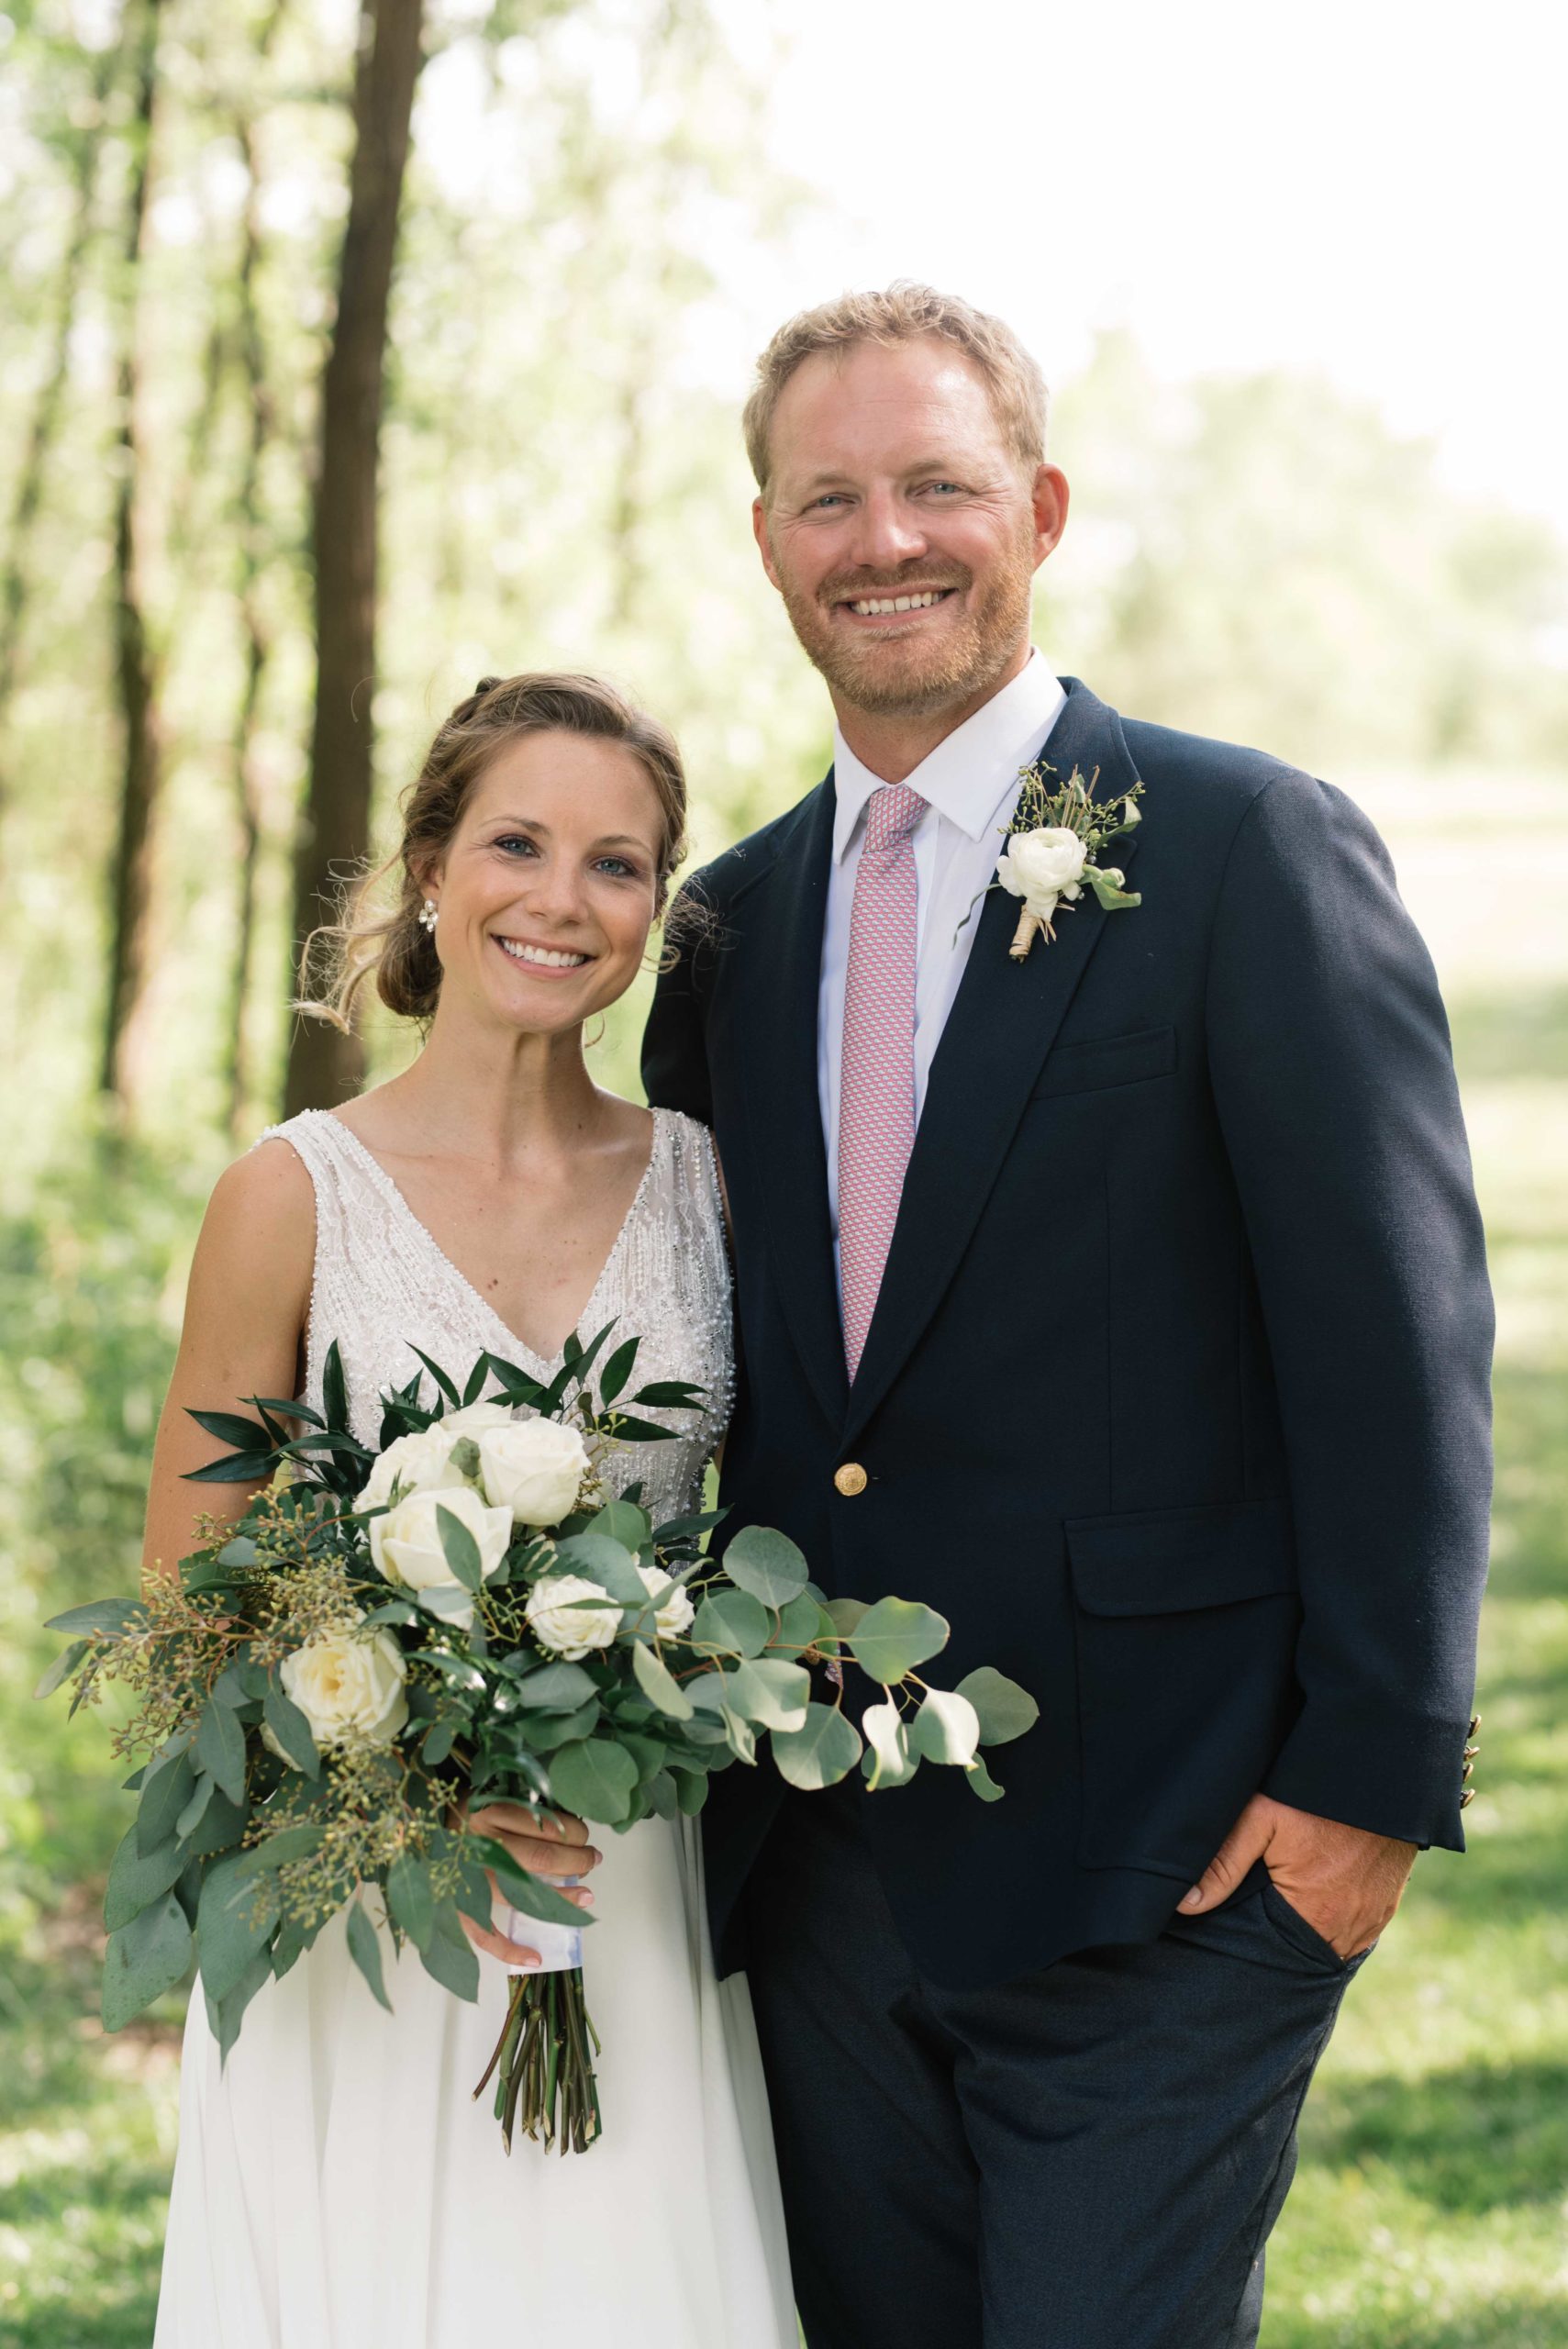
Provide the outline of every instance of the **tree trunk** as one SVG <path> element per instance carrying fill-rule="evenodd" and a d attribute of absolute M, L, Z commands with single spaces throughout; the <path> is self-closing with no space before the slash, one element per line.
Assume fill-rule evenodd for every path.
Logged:
<path fill-rule="evenodd" d="M 128 1092 L 125 1046 L 128 1029 L 146 980 L 152 824 L 161 779 L 157 677 L 144 609 L 143 554 L 139 509 L 140 458 L 139 271 L 143 250 L 157 89 L 157 53 L 161 0 L 141 0 L 135 69 L 131 168 L 128 192 L 118 395 L 120 415 L 115 528 L 115 645 L 125 748 L 119 827 L 109 885 L 111 927 L 107 999 L 100 1082 L 105 1091 L 125 1100 Z"/>
<path fill-rule="evenodd" d="M 323 382 L 320 457 L 314 511 L 314 565 L 317 677 L 307 805 L 296 850 L 294 900 L 295 943 L 332 912 L 335 893 L 368 854 L 372 800 L 377 567 L 378 441 L 383 403 L 386 327 L 413 95 L 421 60 L 421 0 L 364 0 L 354 91 L 355 143 L 336 324 Z M 332 1106 L 353 1094 L 363 1081 L 361 1041 L 318 1020 L 299 1021 L 290 1049 L 284 1115 Z"/>
<path fill-rule="evenodd" d="M 238 289 L 238 342 L 250 422 L 237 495 L 238 604 L 245 653 L 245 679 L 235 725 L 233 767 L 240 849 L 225 1066 L 228 1126 L 236 1137 L 242 1128 L 250 1088 L 247 1028 L 256 923 L 258 869 L 262 837 L 261 793 L 254 740 L 271 644 L 262 605 L 262 581 L 275 548 L 262 504 L 262 462 L 276 424 L 257 284 L 262 256 L 261 174 L 255 117 L 243 106 L 235 114 L 234 131 L 247 170 Z M 258 62 L 268 61 L 289 0 L 276 0 L 258 39 Z"/>

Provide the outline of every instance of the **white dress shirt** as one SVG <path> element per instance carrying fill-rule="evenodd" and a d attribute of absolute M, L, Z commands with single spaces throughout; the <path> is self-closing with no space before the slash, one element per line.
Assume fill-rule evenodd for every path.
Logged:
<path fill-rule="evenodd" d="M 914 1066 L 916 1126 L 924 1106 L 931 1063 L 957 992 L 978 925 L 979 908 L 965 921 L 971 904 L 991 881 L 1017 799 L 1018 770 L 1039 752 L 1066 698 L 1058 679 L 1037 649 L 1020 674 L 944 740 L 903 781 L 929 804 L 912 834 L 917 888 L 917 959 Z M 817 1073 L 836 1264 L 838 1256 L 838 1141 L 845 985 L 853 895 L 870 796 L 884 782 L 864 766 L 834 729 L 835 818 L 818 996 Z"/>

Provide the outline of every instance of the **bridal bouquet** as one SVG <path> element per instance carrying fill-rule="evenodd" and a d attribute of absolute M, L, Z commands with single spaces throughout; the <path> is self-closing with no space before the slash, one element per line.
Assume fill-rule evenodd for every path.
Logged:
<path fill-rule="evenodd" d="M 338 1348 L 328 1353 L 319 1413 L 300 1402 L 252 1397 L 257 1416 L 193 1415 L 231 1450 L 193 1481 L 267 1482 L 235 1525 L 197 1524 L 206 1544 L 135 1599 L 102 1599 L 52 1619 L 72 1640 L 38 1692 L 73 1683 L 72 1711 L 115 1680 L 134 1698 L 114 1751 L 149 1756 L 126 1782 L 139 1807 L 108 1874 L 103 2021 L 118 2029 L 198 1965 L 212 2029 L 226 2059 L 251 1997 L 291 1966 L 346 1906 L 348 1949 L 376 1998 L 388 2007 L 378 1922 L 456 1995 L 477 1998 L 480 1962 L 460 1920 L 493 1923 L 494 1884 L 515 1912 L 510 1935 L 558 1943 L 557 1969 L 517 1976 L 491 2065 L 501 2126 L 583 2151 L 601 2129 L 577 1934 L 593 1920 L 462 1820 L 464 1809 L 503 1799 L 560 1809 L 615 1829 L 701 1809 L 711 1773 L 765 1755 L 794 1787 L 820 1789 L 860 1765 L 871 1788 L 906 1785 L 922 1762 L 957 1766 L 984 1799 L 999 1796 L 978 1749 L 1022 1735 L 1038 1713 L 1027 1692 L 987 1667 L 944 1691 L 918 1676 L 949 1638 L 941 1617 L 909 1600 L 824 1600 L 800 1552 L 779 1531 L 746 1528 L 716 1561 L 706 1547 L 722 1511 L 652 1524 L 636 1486 L 612 1498 L 605 1479 L 611 1453 L 670 1434 L 643 1410 L 693 1408 L 699 1391 L 677 1381 L 630 1387 L 639 1341 L 606 1348 L 613 1324 L 584 1347 L 573 1340 L 550 1385 L 487 1353 L 460 1386 L 424 1354 L 437 1400 L 423 1404 L 423 1375 L 385 1397 L 377 1453 L 353 1440 Z M 845 1711 L 844 1660 L 881 1687 L 856 1727 Z"/>

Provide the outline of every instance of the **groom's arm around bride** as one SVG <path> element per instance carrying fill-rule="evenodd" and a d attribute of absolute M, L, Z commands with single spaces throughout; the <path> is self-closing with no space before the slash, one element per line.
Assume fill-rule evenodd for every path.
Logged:
<path fill-rule="evenodd" d="M 1269 756 L 1127 719 L 1029 651 L 1029 584 L 1065 522 L 1066 483 L 1043 459 L 1043 389 L 1006 328 L 945 297 L 898 288 L 795 320 L 765 354 L 748 417 L 764 562 L 835 704 L 835 768 L 815 792 L 698 877 L 705 918 L 661 985 L 644 1054 L 650 1097 L 713 1124 L 731 1197 L 743 1379 L 723 1476 L 732 1520 L 785 1526 L 833 1593 L 916 1586 L 951 1619 L 957 1669 L 984 1653 L 1039 1697 L 1040 1726 L 995 1760 L 1006 1799 L 987 1807 L 934 1772 L 889 1806 L 858 1791 L 780 1805 L 750 1772 L 719 1782 L 706 1834 L 712 1916 L 725 1962 L 747 1965 L 767 2058 L 804 2318 L 811 2347 L 1233 2349 L 1256 2338 L 1263 2242 L 1289 2184 L 1296 2110 L 1350 1974 L 1395 1907 L 1416 1846 L 1458 1848 L 1487 1509 L 1490 1300 L 1441 1003 L 1380 841 L 1346 797 Z M 1043 754 L 1052 791 L 1079 772 L 1107 811 L 1141 785 L 1140 826 L 1108 851 L 1137 905 L 1064 899 L 1022 961 L 1009 955 L 1019 902 L 995 889 L 962 921 L 1015 815 L 1019 766 Z"/>

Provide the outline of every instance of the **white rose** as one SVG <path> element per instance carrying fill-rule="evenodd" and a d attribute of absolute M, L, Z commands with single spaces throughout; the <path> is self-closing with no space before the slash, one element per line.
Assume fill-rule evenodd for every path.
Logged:
<path fill-rule="evenodd" d="M 478 1546 L 483 1577 L 489 1580 L 502 1564 L 514 1534 L 510 1511 L 487 1506 L 481 1495 L 469 1486 L 418 1492 L 401 1500 L 384 1515 L 373 1520 L 370 1530 L 373 1555 L 377 1568 L 389 1582 L 417 1591 L 435 1586 L 461 1586 L 444 1554 L 438 1515 L 445 1509 L 466 1528 Z M 472 1609 L 451 1620 L 462 1620 L 472 1618 Z"/>
<path fill-rule="evenodd" d="M 357 1504 L 362 1509 L 383 1507 L 391 1499 L 395 1485 L 400 1486 L 405 1496 L 420 1491 L 460 1486 L 465 1482 L 450 1457 L 458 1439 L 447 1422 L 436 1422 L 427 1429 L 397 1438 L 377 1458 Z"/>
<path fill-rule="evenodd" d="M 582 1576 L 569 1575 L 545 1577 L 534 1586 L 524 1612 L 539 1644 L 566 1661 L 577 1662 L 593 1651 L 607 1648 L 615 1641 L 621 1625 L 621 1609 L 601 1586 Z M 578 1603 L 586 1601 L 603 1602 L 596 1607 Z"/>
<path fill-rule="evenodd" d="M 463 1437 L 476 1438 L 481 1431 L 507 1425 L 512 1422 L 512 1407 L 497 1399 L 473 1403 L 448 1412 L 439 1423 L 441 1429 L 455 1438 Z"/>
<path fill-rule="evenodd" d="M 1060 896 L 1073 899 L 1081 895 L 1080 881 L 1088 855 L 1084 841 L 1067 828 L 1042 828 L 1011 836 L 996 865 L 996 878 L 1008 892 L 1024 900 L 1027 909 L 1049 918 Z"/>
<path fill-rule="evenodd" d="M 282 1660 L 279 1675 L 284 1693 L 305 1716 L 318 1747 L 326 1749 L 360 1738 L 376 1746 L 391 1743 L 407 1720 L 408 1708 L 405 1691 L 406 1662 L 398 1643 L 388 1631 L 379 1628 L 367 1632 L 349 1627 L 318 1636 Z M 273 1751 L 288 1758 L 269 1728 L 263 1728 L 263 1739 Z"/>
<path fill-rule="evenodd" d="M 686 1589 L 682 1586 L 671 1589 L 668 1598 L 657 1609 L 654 1620 L 657 1634 L 661 1639 L 673 1640 L 680 1638 L 691 1625 L 695 1616 L 695 1608 Z M 637 1569 L 643 1585 L 651 1596 L 667 1586 L 672 1579 L 662 1569 L 639 1563 Z"/>
<path fill-rule="evenodd" d="M 519 1524 L 535 1527 L 557 1525 L 571 1513 L 591 1464 L 585 1445 L 577 1431 L 549 1419 L 536 1417 L 479 1433 L 480 1479 L 488 1500 L 507 1508 Z"/>

